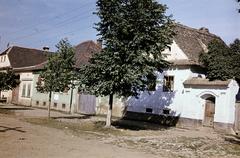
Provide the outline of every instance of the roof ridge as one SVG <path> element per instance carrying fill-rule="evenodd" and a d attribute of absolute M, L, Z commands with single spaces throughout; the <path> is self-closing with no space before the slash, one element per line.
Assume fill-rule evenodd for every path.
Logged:
<path fill-rule="evenodd" d="M 212 33 L 208 32 L 209 33 L 201 31 L 199 29 L 187 26 L 180 23 L 175 23 L 176 26 L 186 29 L 189 29 L 187 30 L 198 32 L 198 33 L 210 36 L 220 38 L 220 37 Z"/>
<path fill-rule="evenodd" d="M 87 40 L 85 41 L 84 41 L 76 45 L 75 47 L 77 47 L 85 43 L 90 43 L 91 42 L 95 44 L 96 43 L 92 40 Z"/>
<path fill-rule="evenodd" d="M 40 49 L 27 47 L 18 46 L 14 45 L 16 46 L 11 46 L 12 48 L 16 47 L 14 48 L 20 48 L 24 49 L 35 50 L 45 52 L 45 51 Z"/>

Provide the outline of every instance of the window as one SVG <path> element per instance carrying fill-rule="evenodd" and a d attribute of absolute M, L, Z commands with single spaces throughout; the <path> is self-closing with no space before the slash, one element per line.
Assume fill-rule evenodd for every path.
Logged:
<path fill-rule="evenodd" d="M 36 105 L 39 105 L 39 101 L 36 101 Z"/>
<path fill-rule="evenodd" d="M 146 112 L 148 113 L 152 113 L 153 111 L 153 109 L 151 108 L 146 108 Z"/>
<path fill-rule="evenodd" d="M 164 76 L 164 80 L 163 89 L 164 92 L 173 92 L 174 88 L 174 76 Z"/>
<path fill-rule="evenodd" d="M 57 103 L 54 103 L 54 107 L 56 108 L 57 107 Z"/>
<path fill-rule="evenodd" d="M 170 114 L 170 109 L 166 108 L 167 109 L 163 109 L 163 114 L 168 115 Z"/>
<path fill-rule="evenodd" d="M 46 106 L 46 102 L 43 102 L 43 106 Z"/>
<path fill-rule="evenodd" d="M 31 83 L 29 82 L 24 82 L 22 88 L 22 97 L 29 98 L 31 97 Z"/>
<path fill-rule="evenodd" d="M 29 97 L 30 99 L 31 89 L 31 83 L 29 83 L 28 86 L 27 93 L 27 97 Z"/>
<path fill-rule="evenodd" d="M 66 104 L 62 104 L 62 109 L 65 109 L 66 108 Z"/>
<path fill-rule="evenodd" d="M 4 63 L 6 60 L 6 56 L 4 56 L 3 61 Z"/>
<path fill-rule="evenodd" d="M 23 84 L 22 93 L 22 97 L 25 97 L 26 91 L 26 84 Z"/>

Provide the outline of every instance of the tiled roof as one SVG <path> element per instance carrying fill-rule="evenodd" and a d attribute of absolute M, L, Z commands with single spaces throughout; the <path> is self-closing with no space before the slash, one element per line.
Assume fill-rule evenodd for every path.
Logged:
<path fill-rule="evenodd" d="M 89 60 L 92 56 L 92 55 L 101 51 L 101 46 L 100 46 L 93 41 L 86 41 L 81 43 L 75 47 L 76 51 L 75 55 L 76 65 L 74 65 L 78 68 L 82 65 L 87 64 Z"/>
<path fill-rule="evenodd" d="M 228 80 L 224 81 L 218 80 L 210 81 L 209 79 L 201 78 L 194 77 L 192 78 L 185 81 L 184 80 L 184 84 L 183 82 L 184 86 L 205 86 L 209 87 L 213 86 L 222 87 L 226 87 L 230 84 L 231 80 Z"/>
<path fill-rule="evenodd" d="M 32 71 L 41 70 L 45 68 L 43 67 L 47 64 L 47 60 L 42 63 L 32 66 L 26 67 L 14 68 L 12 69 L 16 72 L 28 71 Z"/>
<path fill-rule="evenodd" d="M 184 66 L 189 65 L 187 66 L 195 65 L 199 65 L 195 62 L 190 60 L 184 59 L 180 60 L 169 60 L 169 62 L 176 66 Z"/>
<path fill-rule="evenodd" d="M 207 28 L 196 29 L 180 24 L 176 24 L 175 27 L 175 31 L 176 35 L 174 36 L 174 40 L 180 48 L 187 56 L 191 62 L 192 63 L 199 64 L 199 57 L 200 53 L 205 52 L 207 51 L 207 47 L 210 42 L 215 39 L 223 41 L 221 39 L 221 38 L 209 32 Z"/>
<path fill-rule="evenodd" d="M 25 48 L 16 46 L 14 46 L 10 48 L 8 52 L 8 57 L 10 61 L 11 67 L 14 68 L 27 67 L 37 65 L 41 63 L 42 63 L 47 60 L 47 53 L 41 50 L 33 49 L 29 48 Z"/>
<path fill-rule="evenodd" d="M 87 64 L 89 59 L 91 58 L 94 53 L 97 53 L 101 51 L 101 46 L 92 41 L 86 41 L 81 43 L 75 47 L 76 52 L 75 53 L 75 67 L 78 68 L 82 65 Z M 46 60 L 40 60 L 42 61 L 40 64 L 40 62 L 34 65 L 28 66 L 16 67 L 15 66 L 14 71 L 34 71 L 43 69 L 47 62 L 47 57 Z"/>

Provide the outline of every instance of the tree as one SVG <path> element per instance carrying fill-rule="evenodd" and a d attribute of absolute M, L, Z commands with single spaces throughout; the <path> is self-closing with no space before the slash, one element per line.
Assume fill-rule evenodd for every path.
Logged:
<path fill-rule="evenodd" d="M 161 52 L 172 43 L 173 31 L 173 22 L 170 16 L 166 16 L 165 13 L 167 7 L 154 0 L 97 0 L 97 11 L 96 13 L 100 19 L 100 22 L 96 24 L 96 28 L 102 41 L 104 46 L 101 52 L 96 54 L 90 59 L 89 64 L 82 67 L 80 71 L 80 75 L 79 79 L 80 83 L 80 89 L 88 92 L 97 96 L 109 96 L 109 105 L 106 123 L 106 127 L 111 127 L 111 120 L 113 101 L 113 95 L 128 97 L 129 96 L 138 96 L 141 91 L 147 90 L 155 85 L 157 76 L 155 72 L 160 71 L 169 66 L 169 63 L 163 59 Z"/>
<path fill-rule="evenodd" d="M 8 70 L 7 72 L 0 72 L 0 91 L 7 90 L 11 90 L 17 87 L 20 83 L 19 75 L 15 75 L 13 72 L 13 71 Z"/>
<path fill-rule="evenodd" d="M 203 64 L 207 70 L 207 77 L 211 80 L 217 80 L 217 79 L 221 80 L 225 80 L 235 78 L 238 82 L 240 78 L 240 67 L 239 63 L 240 59 L 240 42 L 237 38 L 233 43 L 228 46 L 223 42 L 218 40 L 214 40 L 208 44 L 208 53 L 202 53 L 200 56 L 200 60 Z"/>
<path fill-rule="evenodd" d="M 74 87 L 75 86 L 73 81 L 75 80 L 75 72 L 73 68 L 75 63 L 74 58 L 75 51 L 74 49 L 68 41 L 69 40 L 65 39 L 63 40 L 62 40 L 56 45 L 57 49 L 58 49 L 56 53 L 50 53 L 48 59 L 48 61 L 43 71 L 40 73 L 39 80 L 37 83 L 37 90 L 41 92 L 48 92 L 49 94 L 48 116 L 49 119 L 50 117 L 50 110 L 51 104 L 52 92 L 64 92 L 64 91 Z"/>
<path fill-rule="evenodd" d="M 233 69 L 234 75 L 234 76 L 240 85 L 240 63 L 239 65 L 240 57 L 240 40 L 238 39 L 237 39 L 231 44 L 230 45 L 230 49 L 233 55 L 232 56 L 232 60 L 231 64 Z"/>
<path fill-rule="evenodd" d="M 210 42 L 208 46 L 208 53 L 202 53 L 200 56 L 200 60 L 203 64 L 207 70 L 207 77 L 211 80 L 226 80 L 232 78 L 234 73 L 232 69 L 231 62 L 231 58 L 232 54 L 229 48 L 223 41 L 218 40 L 214 40 Z"/>

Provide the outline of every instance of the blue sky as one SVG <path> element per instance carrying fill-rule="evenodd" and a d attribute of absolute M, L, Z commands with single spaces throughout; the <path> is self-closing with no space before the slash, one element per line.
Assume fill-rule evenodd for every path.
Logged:
<path fill-rule="evenodd" d="M 41 49 L 44 46 L 49 46 L 51 50 L 55 50 L 56 43 L 61 39 L 67 37 L 73 45 L 75 45 L 86 40 L 95 40 L 97 39 L 96 35 L 97 33 L 94 28 L 94 23 L 98 21 L 98 18 L 92 14 L 95 10 L 95 4 L 96 0 L 0 0 L 0 50 L 2 51 L 7 48 L 7 44 Z M 178 22 L 196 28 L 205 27 L 209 28 L 210 32 L 217 34 L 219 36 L 228 44 L 236 38 L 240 38 L 240 14 L 237 13 L 237 8 L 240 8 L 240 7 L 235 0 L 157 0 L 160 2 L 166 4 L 169 8 L 166 14 L 172 14 L 174 19 Z"/>

